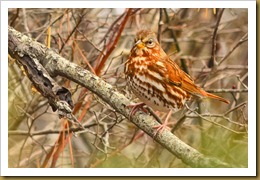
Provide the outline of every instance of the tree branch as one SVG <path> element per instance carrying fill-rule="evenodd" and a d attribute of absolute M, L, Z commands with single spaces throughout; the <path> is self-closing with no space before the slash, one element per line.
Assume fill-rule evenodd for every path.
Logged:
<path fill-rule="evenodd" d="M 128 118 L 131 110 L 127 107 L 131 102 L 122 94 L 121 94 L 112 86 L 83 68 L 65 59 L 52 50 L 17 31 L 9 26 L 8 31 L 8 49 L 10 54 L 15 54 L 17 58 L 23 58 L 24 54 L 31 57 L 38 59 L 46 69 L 52 76 L 61 75 L 87 88 L 97 95 L 119 113 Z M 152 116 L 146 114 L 141 111 L 138 111 L 131 119 L 133 123 L 149 135 L 149 136 L 154 137 L 154 140 L 170 151 L 174 155 L 181 159 L 186 164 L 192 167 L 229 167 L 232 166 L 218 159 L 206 156 L 202 154 L 182 141 L 168 130 L 165 130 L 161 133 L 157 134 L 155 129 L 152 127 L 160 125 Z"/>

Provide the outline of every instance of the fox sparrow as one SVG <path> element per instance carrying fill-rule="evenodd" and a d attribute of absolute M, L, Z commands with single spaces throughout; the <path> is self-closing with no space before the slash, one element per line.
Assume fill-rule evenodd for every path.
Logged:
<path fill-rule="evenodd" d="M 180 67 L 173 61 L 169 57 L 160 46 L 160 45 L 156 37 L 155 33 L 147 30 L 142 30 L 137 33 L 135 40 L 135 43 L 132 49 L 129 57 L 125 65 L 125 73 L 128 85 L 130 89 L 142 102 L 156 110 L 167 112 L 171 110 L 176 110 L 184 106 L 185 102 L 193 96 L 207 97 L 219 100 L 226 103 L 229 103 L 229 101 L 225 99 L 215 95 L 209 93 L 205 91 L 201 88 L 196 85 L 189 75 L 182 71 Z"/>

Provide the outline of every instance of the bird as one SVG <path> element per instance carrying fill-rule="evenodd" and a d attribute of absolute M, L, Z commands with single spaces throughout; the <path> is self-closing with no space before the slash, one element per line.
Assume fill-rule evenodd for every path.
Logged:
<path fill-rule="evenodd" d="M 166 119 L 163 124 L 157 127 L 157 131 L 161 131 L 167 127 L 169 117 L 169 114 L 183 107 L 186 102 L 190 100 L 192 96 L 202 97 L 206 97 L 218 100 L 228 104 L 230 103 L 228 100 L 213 94 L 207 92 L 195 84 L 194 80 L 186 73 L 164 52 L 159 43 L 154 32 L 145 29 L 137 32 L 134 44 L 130 52 L 130 54 L 125 64 L 124 71 L 127 84 L 132 93 L 142 101 L 138 104 L 132 108 L 134 109 L 146 105 L 157 111 L 168 112 Z M 130 111 L 135 113 L 135 110 Z"/>

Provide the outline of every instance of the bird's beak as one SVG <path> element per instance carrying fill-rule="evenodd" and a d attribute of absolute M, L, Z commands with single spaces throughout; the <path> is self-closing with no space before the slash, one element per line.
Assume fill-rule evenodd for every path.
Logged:
<path fill-rule="evenodd" d="M 135 44 L 135 46 L 139 49 L 143 49 L 145 47 L 144 43 L 140 40 L 138 40 Z"/>

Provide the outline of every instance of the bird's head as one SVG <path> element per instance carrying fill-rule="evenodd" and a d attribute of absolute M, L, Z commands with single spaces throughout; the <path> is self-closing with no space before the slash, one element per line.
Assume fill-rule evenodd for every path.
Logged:
<path fill-rule="evenodd" d="M 152 54 L 154 50 L 158 50 L 160 47 L 160 46 L 156 37 L 155 33 L 152 32 L 147 30 L 142 30 L 138 32 L 135 38 L 135 43 L 133 49 L 132 49 L 137 56 L 141 56 L 146 54 L 147 55 Z"/>

